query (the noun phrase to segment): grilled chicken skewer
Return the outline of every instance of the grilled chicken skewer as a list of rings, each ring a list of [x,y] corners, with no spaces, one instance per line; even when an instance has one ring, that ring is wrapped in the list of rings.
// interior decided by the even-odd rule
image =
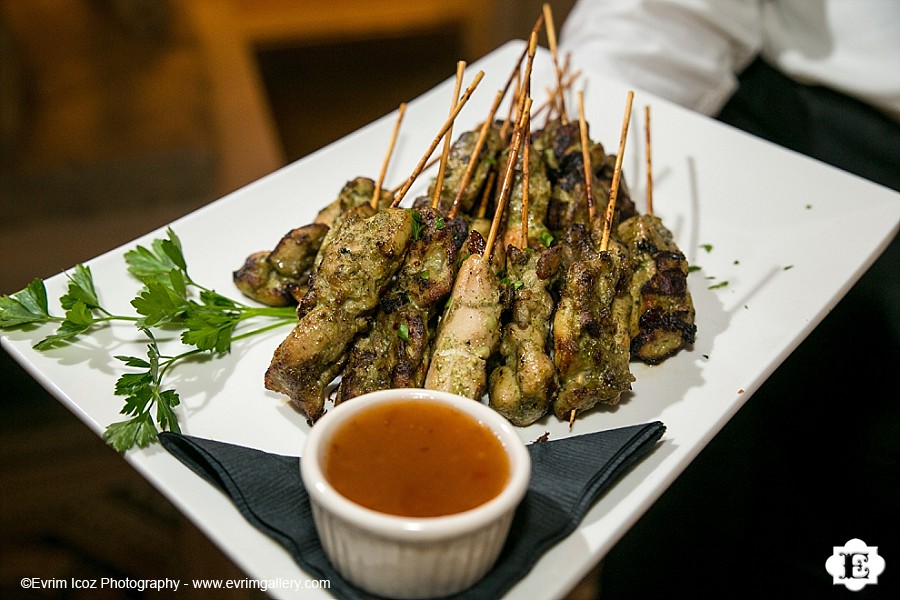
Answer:
[[[449,392],[479,400],[485,392],[487,361],[496,350],[499,340],[499,325],[501,309],[500,284],[489,263],[489,256],[483,255],[483,239],[476,231],[470,235],[470,254],[461,265],[454,283],[451,298],[440,322],[434,344],[434,348],[424,384],[426,388]]]
[[[506,259],[507,277],[511,282],[513,296],[509,322],[504,327],[499,350],[504,362],[491,372],[489,405],[516,426],[527,426],[546,414],[557,387],[557,373],[549,348],[550,332],[555,303],[550,290],[560,265],[561,247],[544,248],[551,239],[543,224],[541,215],[545,214],[550,190],[539,154],[530,151],[530,114],[525,123],[525,142],[521,164],[521,177],[518,187],[519,197],[511,206],[507,223],[507,248]],[[532,186],[532,175],[537,170],[537,185]],[[515,189],[511,201],[517,199]]]
[[[535,150],[542,155],[552,187],[546,220],[546,225],[555,237],[562,238],[570,227],[576,224],[593,227],[589,212],[584,169],[585,159],[580,142],[580,123],[571,121],[563,125],[559,120],[553,120],[537,135],[535,141]],[[616,155],[606,155],[603,145],[598,142],[592,142],[588,153],[592,174],[592,202],[597,206],[605,206],[610,193]],[[623,220],[637,214],[625,181],[621,179],[617,195],[616,218]]]
[[[552,408],[558,418],[568,419],[571,425],[577,413],[590,409],[598,403],[617,404],[622,392],[628,390],[634,380],[629,368],[630,353],[629,324],[630,299],[623,292],[628,275],[628,258],[624,247],[609,238],[615,205],[615,183],[619,178],[615,176],[605,216],[598,251],[572,263],[568,268],[554,320],[554,359],[559,375],[560,386]],[[616,167],[620,169],[633,95],[629,93]],[[585,118],[581,107],[581,122]]]
[[[413,235],[413,216],[407,209],[385,209],[368,218],[351,217],[345,221],[326,250],[307,297],[314,299],[306,307],[306,311],[288,336],[276,350],[265,376],[265,388],[287,395],[293,405],[313,422],[323,414],[326,387],[340,371],[346,356],[345,351],[356,334],[367,326],[367,318],[374,310],[382,293],[401,264]]]
[[[528,426],[546,414],[557,386],[557,371],[549,352],[550,331],[555,304],[549,289],[560,265],[561,245],[543,250],[522,250],[511,244],[507,250],[507,276],[512,282],[514,293],[510,320],[504,328],[499,351],[505,362],[491,372],[489,405],[516,426]]]
[[[487,241],[481,251],[471,253],[462,263],[453,286],[450,300],[440,322],[425,382],[426,388],[450,392],[474,399],[480,399],[486,390],[487,378],[487,361],[496,352],[500,339],[500,319],[502,310],[499,281],[490,263],[491,253],[511,184],[512,173],[524,136],[524,122],[532,106],[529,98],[522,111],[522,117],[514,135],[513,147],[508,161],[500,200]],[[473,243],[482,238],[476,231],[469,235]],[[530,51],[534,53],[534,34]]]
[[[658,364],[684,347],[694,343],[696,332],[694,305],[687,286],[688,266],[687,260],[676,244],[673,235],[653,213],[650,132],[650,110],[648,105],[645,109],[645,128],[647,139],[647,214],[630,217],[618,226],[619,237],[628,247],[632,262],[632,275],[629,288],[633,303],[630,321],[632,355],[649,364]]]

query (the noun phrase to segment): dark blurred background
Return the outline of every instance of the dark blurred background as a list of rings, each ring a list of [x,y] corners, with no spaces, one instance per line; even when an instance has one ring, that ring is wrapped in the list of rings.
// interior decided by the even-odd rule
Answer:
[[[540,10],[540,1],[333,0],[0,0],[0,294],[15,293],[35,277],[48,277],[165,224],[347,134],[453,75],[458,59],[472,61],[509,40],[525,38]],[[879,596],[890,584],[898,499],[896,374],[897,346],[870,348],[871,332],[847,326],[867,307],[867,292],[856,289],[721,432],[675,484],[572,594],[571,599],[658,597],[675,590],[741,597],[769,596],[774,589],[795,596],[850,595],[842,586],[833,586],[823,566],[833,547],[856,537],[881,546],[888,565],[881,587],[870,586],[853,598]],[[4,352],[0,352],[0,598],[42,596],[19,588],[21,577],[244,577],[233,564],[127,464],[19,368]],[[558,28],[574,2],[551,1]],[[900,264],[896,253],[880,261]],[[258,596],[245,591],[231,591],[238,597]],[[142,597],[108,592],[103,597]],[[873,380],[879,393],[865,394]]]

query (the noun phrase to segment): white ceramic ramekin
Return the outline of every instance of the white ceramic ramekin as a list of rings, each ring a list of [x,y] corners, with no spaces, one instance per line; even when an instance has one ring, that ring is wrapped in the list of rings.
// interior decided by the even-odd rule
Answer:
[[[339,573],[351,583],[374,594],[394,598],[431,598],[449,595],[467,588],[483,577],[494,564],[506,540],[515,510],[525,494],[531,474],[531,464],[528,452],[512,425],[503,417],[480,402],[447,393],[421,389],[390,389],[363,395],[341,404],[329,411],[313,426],[307,439],[301,460],[301,475],[310,498],[314,520],[324,551]],[[373,511],[344,498],[325,479],[322,467],[322,453],[332,435],[347,418],[380,403],[409,399],[439,403],[452,406],[470,415],[488,427],[502,443],[510,462],[510,478],[499,495],[474,509],[452,515],[424,518],[408,518]]]

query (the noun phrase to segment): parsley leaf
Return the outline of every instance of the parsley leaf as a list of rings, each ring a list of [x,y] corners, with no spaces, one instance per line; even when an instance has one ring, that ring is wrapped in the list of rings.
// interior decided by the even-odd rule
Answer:
[[[408,327],[406,323],[401,323],[398,329],[397,334],[400,339],[406,342],[410,341],[409,335],[409,331]]]
[[[124,257],[127,264],[129,273],[145,284],[160,279],[167,279],[171,271],[176,270],[183,272],[188,280],[186,263],[182,251],[180,240],[171,228],[167,228],[167,238],[153,240],[150,250],[142,245],[125,253]]]
[[[13,329],[20,328],[26,325],[36,325],[56,320],[49,314],[46,287],[41,279],[35,278],[27,287],[11,296],[4,295],[0,297],[0,329]]]
[[[83,303],[87,308],[91,309],[100,308],[100,303],[95,288],[91,271],[89,267],[79,264],[74,269],[73,273],[67,274],[69,281],[67,293],[60,298],[60,304],[65,309],[69,309],[79,302]]]
[[[168,285],[161,280],[149,280],[144,289],[130,302],[138,314],[143,316],[138,323],[138,327],[151,327],[181,321],[185,311],[189,308],[186,287],[179,271],[174,270],[169,273],[170,277]]]
[[[130,419],[110,424],[104,432],[103,437],[107,444],[111,446],[118,452],[124,452],[134,447],[143,448],[158,440],[158,432],[149,413],[141,413]]]
[[[96,320],[89,307],[79,300],[66,312],[65,318],[57,329],[55,333],[46,337],[33,346],[36,350],[43,351],[69,342],[73,340],[79,335],[85,332],[93,326]]]

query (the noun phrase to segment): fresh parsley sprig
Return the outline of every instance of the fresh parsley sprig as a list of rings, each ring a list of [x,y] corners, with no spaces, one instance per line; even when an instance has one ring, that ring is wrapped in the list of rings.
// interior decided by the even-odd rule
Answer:
[[[120,355],[115,357],[127,366],[143,370],[138,372],[126,373],[120,376],[115,385],[115,395],[125,396],[125,404],[120,412],[132,418],[110,424],[104,432],[104,440],[119,452],[123,452],[133,447],[144,447],[157,440],[159,430],[180,432],[180,427],[173,409],[181,403],[177,391],[162,389],[162,380],[165,373],[175,361],[198,351],[194,350],[173,357],[161,356],[158,344],[152,332],[148,329],[142,329],[150,341],[147,347],[147,358]],[[151,412],[154,407],[156,411],[155,423]]]
[[[172,230],[167,229],[168,239],[155,239],[150,248],[140,246],[125,253],[125,259],[130,273],[144,283],[144,287],[131,303],[139,315],[138,326],[148,328],[174,325],[183,328],[181,339],[184,344],[206,351],[220,353],[229,351],[234,337],[234,329],[243,321],[260,317],[272,317],[285,322],[296,321],[295,309],[288,307],[255,307],[233,300],[195,282],[189,274],[179,239]]]
[[[113,321],[125,321],[133,324],[149,339],[146,358],[131,356],[115,356],[127,366],[140,371],[124,373],[115,383],[115,394],[126,398],[121,413],[128,416],[126,420],[109,425],[104,434],[105,440],[118,451],[145,446],[155,441],[160,430],[181,431],[174,410],[180,403],[180,397],[174,389],[164,389],[163,378],[172,366],[185,358],[202,353],[216,355],[227,353],[235,341],[295,322],[296,316],[293,307],[265,307],[251,306],[229,298],[199,284],[190,277],[179,238],[170,227],[165,238],[153,240],[149,247],[138,246],[124,254],[128,272],[144,284],[130,303],[138,315],[117,315],[102,306],[89,267],[79,264],[69,273],[67,291],[58,301],[66,314],[61,317],[50,312],[46,287],[42,280],[36,279],[19,292],[10,296],[0,296],[0,330],[28,329],[51,323],[59,325],[54,333],[43,338],[34,345],[35,350],[44,351],[74,342],[77,338]],[[189,349],[171,356],[162,354],[153,331],[161,329],[180,331],[180,339]],[[237,335],[236,331],[242,323],[261,318],[268,321],[263,325]]]
[[[29,328],[52,323],[58,324],[57,331],[35,343],[34,348],[41,351],[69,343],[84,333],[99,325],[118,320],[137,322],[137,317],[113,314],[101,306],[95,289],[90,268],[79,264],[68,275],[68,284],[66,293],[59,299],[61,307],[66,311],[63,317],[56,316],[50,313],[46,288],[44,282],[36,277],[25,289],[13,295],[0,297],[0,329],[8,330]]]

